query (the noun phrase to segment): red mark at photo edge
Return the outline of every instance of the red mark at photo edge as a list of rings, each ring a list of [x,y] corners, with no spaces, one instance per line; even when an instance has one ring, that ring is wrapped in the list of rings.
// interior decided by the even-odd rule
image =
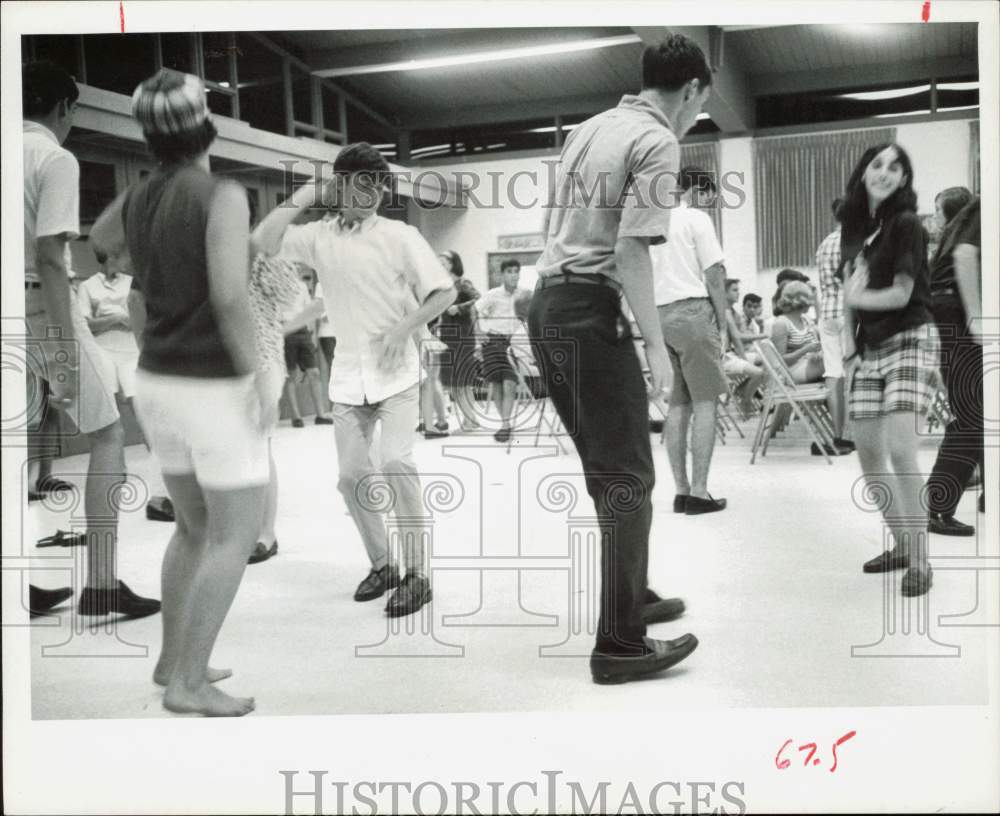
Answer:
[[[922,22],[926,23],[929,21],[930,15],[931,4],[930,0],[925,0],[922,5],[921,16]]]
[[[120,27],[120,33],[125,33],[125,18],[124,11],[123,0],[120,0],[119,5]]]

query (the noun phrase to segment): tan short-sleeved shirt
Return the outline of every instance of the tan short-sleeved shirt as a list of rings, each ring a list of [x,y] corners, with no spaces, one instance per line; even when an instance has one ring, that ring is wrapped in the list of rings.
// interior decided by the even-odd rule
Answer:
[[[548,277],[566,268],[577,274],[603,274],[621,284],[621,277],[615,263],[614,248],[619,237],[642,237],[657,245],[668,238],[670,210],[678,204],[677,179],[680,163],[680,146],[666,116],[650,102],[638,96],[625,95],[618,106],[595,116],[575,128],[566,139],[550,196],[550,209],[546,218],[546,247],[537,265],[538,277]]]

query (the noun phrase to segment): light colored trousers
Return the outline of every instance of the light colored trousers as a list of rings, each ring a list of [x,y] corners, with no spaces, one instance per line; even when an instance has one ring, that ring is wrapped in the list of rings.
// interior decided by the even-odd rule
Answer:
[[[402,558],[407,571],[425,572],[425,555],[424,536],[427,515],[422,502],[420,479],[412,453],[414,436],[419,414],[419,386],[415,385],[378,403],[359,405],[333,403],[334,429],[340,470],[338,488],[360,533],[373,567],[379,569],[389,562],[390,557],[384,515],[394,513],[400,534]],[[381,423],[377,468],[372,458],[374,430],[377,422]]]

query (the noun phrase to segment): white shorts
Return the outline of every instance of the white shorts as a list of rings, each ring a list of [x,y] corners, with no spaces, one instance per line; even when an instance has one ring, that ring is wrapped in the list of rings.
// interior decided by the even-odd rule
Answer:
[[[282,359],[281,365],[270,364],[268,368],[263,370],[259,370],[256,376],[263,379],[274,403],[279,403],[283,394],[284,384],[288,374]],[[268,438],[272,437],[276,429],[279,415],[275,413],[275,423],[264,429],[265,433]]]
[[[194,474],[200,487],[216,490],[230,490],[266,484],[269,479],[269,462],[266,435],[260,425],[260,409],[253,375],[235,378],[198,378],[158,374],[139,369],[137,375],[136,414],[164,475]]]
[[[136,374],[138,359],[138,352],[120,351],[102,347],[105,355],[113,366],[117,381],[117,390],[125,399],[132,399],[136,392]]]
[[[844,378],[843,359],[843,339],[844,323],[842,318],[825,318],[820,323],[819,328],[820,340],[824,365],[824,378]]]

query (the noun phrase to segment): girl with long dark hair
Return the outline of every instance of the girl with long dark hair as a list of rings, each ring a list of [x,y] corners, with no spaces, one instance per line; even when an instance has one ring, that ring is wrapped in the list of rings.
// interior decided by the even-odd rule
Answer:
[[[905,597],[925,594],[932,584],[932,572],[927,560],[927,513],[921,502],[922,477],[918,468],[917,453],[921,422],[938,387],[938,340],[931,316],[927,255],[928,237],[916,213],[912,161],[898,144],[881,144],[866,150],[852,173],[837,216],[842,226],[841,250],[845,311],[845,357],[849,398],[849,412],[862,468],[871,496],[880,498],[883,517],[895,540],[892,548],[864,564],[864,572],[881,572],[906,568],[900,587]]]

